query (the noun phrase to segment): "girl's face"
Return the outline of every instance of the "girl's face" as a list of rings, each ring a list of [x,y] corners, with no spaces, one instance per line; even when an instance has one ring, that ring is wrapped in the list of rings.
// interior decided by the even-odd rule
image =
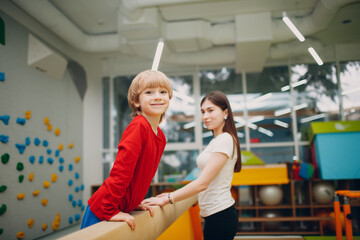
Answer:
[[[219,134],[223,132],[223,128],[225,123],[225,117],[227,117],[227,110],[223,111],[220,107],[214,104],[210,101],[209,100],[205,100],[201,106],[202,120],[205,125],[208,129],[213,131],[215,137]]]
[[[155,118],[159,117],[168,109],[170,100],[169,98],[169,94],[167,89],[162,87],[158,87],[154,88],[147,88],[142,91],[139,96],[139,102],[134,105],[139,108],[140,106],[142,115],[146,117],[147,119],[148,117]]]

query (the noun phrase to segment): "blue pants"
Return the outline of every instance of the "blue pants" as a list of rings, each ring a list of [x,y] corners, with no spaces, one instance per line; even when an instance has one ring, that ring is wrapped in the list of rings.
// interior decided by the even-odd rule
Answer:
[[[85,211],[85,213],[82,222],[80,230],[81,229],[82,229],[90,226],[95,224],[99,222],[101,222],[101,220],[90,210],[89,205],[88,205]]]

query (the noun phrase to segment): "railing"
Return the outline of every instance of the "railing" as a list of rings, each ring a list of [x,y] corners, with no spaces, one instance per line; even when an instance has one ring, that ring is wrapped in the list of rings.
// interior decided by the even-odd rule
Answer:
[[[73,240],[96,239],[103,239],[110,240],[114,239],[129,240],[139,239],[144,240],[152,240],[156,239],[178,218],[187,210],[197,202],[197,196],[194,196],[185,200],[178,202],[173,205],[169,204],[163,207],[155,206],[155,213],[153,217],[150,216],[149,212],[145,211],[134,211],[130,213],[135,217],[136,226],[135,230],[131,230],[127,223],[123,222],[112,222],[104,221],[91,226],[68,235],[59,240]]]

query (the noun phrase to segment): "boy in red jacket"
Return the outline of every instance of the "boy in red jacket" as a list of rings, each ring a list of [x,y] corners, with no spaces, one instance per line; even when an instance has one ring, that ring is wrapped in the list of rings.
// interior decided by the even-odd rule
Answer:
[[[89,200],[82,222],[81,229],[89,226],[104,220],[109,221],[125,221],[133,230],[135,227],[134,217],[128,213],[134,210],[149,210],[152,216],[154,211],[149,207],[142,205],[141,202],[144,198],[155,174],[166,144],[166,139],[164,134],[158,126],[163,119],[173,93],[170,83],[165,74],[159,71],[147,70],[138,74],[133,80],[128,91],[128,103],[133,112],[133,119],[123,133],[118,148],[118,152],[112,169],[108,178],[104,181],[102,185],[92,196]]]

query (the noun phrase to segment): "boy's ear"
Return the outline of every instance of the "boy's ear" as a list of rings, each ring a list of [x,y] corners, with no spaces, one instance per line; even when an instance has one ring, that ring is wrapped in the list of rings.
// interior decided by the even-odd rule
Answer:
[[[140,107],[140,103],[136,102],[134,104],[135,107],[139,108]]]

